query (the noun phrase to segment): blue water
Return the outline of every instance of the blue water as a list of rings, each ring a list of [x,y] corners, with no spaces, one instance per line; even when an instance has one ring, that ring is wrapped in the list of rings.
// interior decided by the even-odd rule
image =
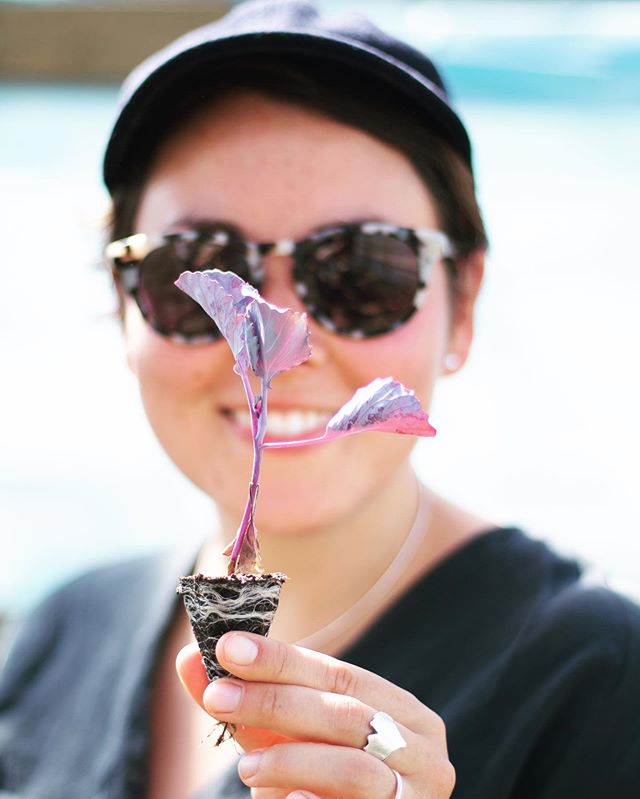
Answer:
[[[611,580],[640,595],[640,518],[637,505],[640,441],[637,414],[640,401],[638,366],[640,267],[636,238],[640,131],[640,40],[631,36],[541,35],[519,37],[453,35],[450,29],[435,48],[474,141],[478,184],[493,244],[486,285],[481,298],[473,357],[461,375],[443,383],[431,413],[440,435],[416,450],[416,469],[434,488],[498,521],[516,522],[601,566]],[[0,217],[2,224],[0,323],[3,383],[0,418],[0,612],[20,613],[57,582],[90,565],[211,529],[215,521],[208,501],[176,474],[147,430],[133,381],[127,372],[107,280],[98,268],[105,197],[99,184],[100,154],[114,109],[116,90],[112,86],[27,84],[0,82]],[[380,10],[409,29],[418,44],[420,30],[410,22],[425,13],[421,3],[403,4],[404,14]]]

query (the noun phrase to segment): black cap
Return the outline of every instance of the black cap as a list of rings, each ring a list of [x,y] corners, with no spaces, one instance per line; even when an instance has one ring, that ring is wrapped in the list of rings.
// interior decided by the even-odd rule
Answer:
[[[216,67],[229,59],[249,58],[260,55],[295,56],[299,68],[304,69],[304,58],[320,59],[346,70],[352,70],[364,75],[373,97],[377,86],[396,92],[411,104],[412,110],[424,120],[426,126],[447,141],[468,166],[472,167],[470,142],[463,123],[451,106],[445,85],[433,62],[423,53],[382,31],[361,14],[323,15],[313,3],[306,0],[252,0],[241,4],[219,20],[186,34],[147,59],[129,74],[122,87],[118,113],[105,153],[103,171],[106,186],[112,192],[121,185],[135,153],[148,151],[149,118],[162,119],[162,112],[195,76],[214,75]]]

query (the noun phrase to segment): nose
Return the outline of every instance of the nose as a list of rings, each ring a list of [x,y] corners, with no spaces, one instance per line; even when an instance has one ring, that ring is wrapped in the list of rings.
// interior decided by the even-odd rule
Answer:
[[[264,299],[273,304],[283,308],[290,308],[297,311],[304,311],[304,306],[296,293],[293,281],[293,261],[290,252],[274,246],[262,255],[262,270],[263,274],[260,292]]]
[[[328,349],[324,337],[330,335],[311,319],[304,304],[296,291],[293,279],[293,257],[282,247],[273,247],[262,258],[263,279],[260,290],[261,296],[269,302],[281,308],[288,308],[301,313],[306,313],[311,330],[311,357],[305,364],[318,366],[326,362],[328,355]]]

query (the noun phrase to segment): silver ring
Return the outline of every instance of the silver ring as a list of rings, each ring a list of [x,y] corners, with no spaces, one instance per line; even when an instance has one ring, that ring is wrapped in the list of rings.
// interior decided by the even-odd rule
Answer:
[[[395,777],[396,781],[396,791],[393,799],[401,799],[403,790],[403,779],[401,775],[395,770],[391,769]]]
[[[367,738],[367,744],[364,746],[363,751],[372,755],[382,761],[386,760],[391,754],[407,745],[393,719],[387,714],[381,711],[375,713],[370,722],[370,726],[375,730],[375,733],[370,733]]]

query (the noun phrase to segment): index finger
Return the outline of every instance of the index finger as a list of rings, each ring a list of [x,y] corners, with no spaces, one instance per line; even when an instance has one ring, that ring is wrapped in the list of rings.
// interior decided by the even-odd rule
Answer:
[[[370,706],[386,712],[410,730],[433,733],[436,727],[439,731],[442,723],[438,716],[423,705],[413,694],[381,677],[362,668],[322,653],[245,632],[230,632],[221,637],[216,648],[216,656],[223,667],[239,678],[250,681],[268,683],[292,684],[353,697]]]

